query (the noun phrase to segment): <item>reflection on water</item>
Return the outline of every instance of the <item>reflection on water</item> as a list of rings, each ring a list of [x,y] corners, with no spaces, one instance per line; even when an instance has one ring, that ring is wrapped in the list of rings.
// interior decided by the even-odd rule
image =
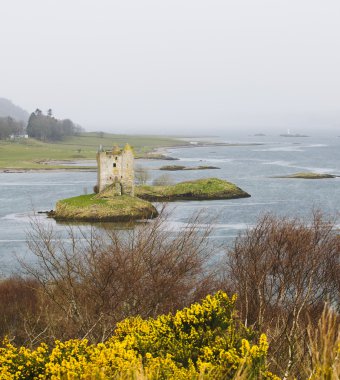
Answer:
[[[65,221],[59,220],[55,222],[57,226],[83,227],[93,227],[109,231],[112,230],[132,230],[137,226],[141,226],[146,224],[150,222],[146,221],[142,221],[120,222],[116,223],[110,222],[98,222],[98,223],[70,221]]]
[[[233,182],[250,194],[252,198],[210,201],[175,202],[168,205],[169,216],[168,228],[180,231],[192,215],[203,209],[204,223],[213,223],[213,231],[210,240],[229,243],[246,228],[255,224],[258,217],[267,211],[280,215],[307,216],[313,207],[334,215],[339,210],[340,198],[340,178],[316,180],[303,180],[272,178],[276,176],[283,176],[305,170],[340,175],[340,139],[331,139],[315,140],[309,138],[307,143],[302,143],[292,138],[288,141],[269,137],[255,138],[248,137],[237,142],[260,142],[264,144],[260,147],[248,146],[221,146],[171,149],[169,155],[180,159],[182,164],[188,166],[196,166],[198,162],[217,163],[221,170],[189,171],[168,172],[169,177],[175,182],[206,177],[219,177]],[[57,200],[85,193],[90,193],[96,181],[96,172],[54,172],[0,173],[0,274],[7,274],[18,268],[16,255],[32,261],[32,256],[26,247],[26,235],[30,227],[30,221],[33,216],[46,225],[50,224],[62,235],[65,231],[65,223],[59,222],[49,219],[43,214],[34,214],[34,212],[52,210]],[[138,165],[150,168],[151,183],[157,177],[165,173],[158,170],[164,165],[164,161],[138,160]],[[95,226],[106,230],[117,229],[132,229],[134,225],[126,224],[101,223]],[[91,228],[91,224],[72,223],[76,227],[81,226],[87,229]]]

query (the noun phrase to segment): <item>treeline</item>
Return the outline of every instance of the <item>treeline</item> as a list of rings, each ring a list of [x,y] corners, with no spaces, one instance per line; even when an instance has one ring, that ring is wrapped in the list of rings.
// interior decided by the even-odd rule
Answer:
[[[246,327],[251,344],[255,342],[261,333],[265,333],[269,339],[268,364],[270,370],[284,379],[320,379],[307,374],[317,354],[326,361],[337,354],[336,348],[340,340],[340,240],[335,222],[324,217],[316,211],[308,223],[298,219],[285,219],[265,214],[256,225],[237,238],[232,246],[226,246],[221,257],[221,246],[216,253],[209,243],[211,229],[203,218],[192,219],[180,234],[170,230],[164,211],[158,220],[130,230],[101,232],[92,230],[90,234],[69,228],[69,239],[65,239],[51,228],[35,224],[28,237],[29,247],[36,258],[35,266],[24,264],[25,277],[10,278],[0,283],[0,338],[9,337],[15,344],[36,347],[43,342],[53,345],[55,339],[87,338],[91,343],[104,342],[115,334],[117,323],[127,317],[157,318],[161,314],[172,313],[220,290],[225,291],[230,297],[236,293],[237,321]],[[332,316],[325,331],[317,329],[328,305]],[[209,352],[210,361],[221,348],[218,338]],[[219,332],[225,338],[230,332],[225,325]],[[319,343],[328,338],[325,348]],[[236,352],[246,349],[242,346],[235,348]],[[202,336],[205,324],[197,334]],[[212,324],[216,319],[216,315],[211,317]],[[330,376],[322,379],[336,379]]]
[[[76,125],[69,119],[60,120],[54,117],[51,109],[48,110],[46,115],[39,109],[38,109],[30,115],[28,122],[27,128],[27,132],[28,136],[42,141],[57,141],[62,140],[66,137],[75,135],[80,133],[82,130],[81,126]]]
[[[12,135],[17,135],[24,134],[25,132],[25,126],[23,122],[21,121],[17,121],[10,117],[0,117],[0,140],[8,139]]]

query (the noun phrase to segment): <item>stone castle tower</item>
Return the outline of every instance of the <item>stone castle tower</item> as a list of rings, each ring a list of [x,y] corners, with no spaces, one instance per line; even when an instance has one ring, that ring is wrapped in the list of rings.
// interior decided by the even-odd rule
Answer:
[[[130,145],[126,144],[123,150],[116,146],[112,150],[104,151],[101,147],[97,154],[97,165],[98,169],[97,174],[97,186],[100,193],[106,186],[114,184],[115,186],[115,195],[127,195],[134,196],[134,154]]]

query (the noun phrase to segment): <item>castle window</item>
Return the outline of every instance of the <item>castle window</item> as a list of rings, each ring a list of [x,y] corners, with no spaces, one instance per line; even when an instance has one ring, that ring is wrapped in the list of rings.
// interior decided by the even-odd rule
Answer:
[[[115,157],[116,162],[118,159],[118,157]]]
[[[113,167],[116,167],[116,163],[113,163]]]

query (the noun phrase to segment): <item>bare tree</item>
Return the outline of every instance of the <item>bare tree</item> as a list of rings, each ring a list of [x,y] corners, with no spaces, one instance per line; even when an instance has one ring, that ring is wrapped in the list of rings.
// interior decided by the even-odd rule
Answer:
[[[208,264],[210,253],[208,239],[210,228],[202,228],[199,216],[194,217],[180,233],[170,230],[165,222],[166,218],[164,211],[158,219],[129,230],[113,230],[105,232],[93,229],[87,233],[82,230],[68,229],[68,236],[66,240],[60,236],[50,227],[44,227],[38,223],[33,223],[28,241],[29,247],[36,257],[38,262],[33,265],[24,264],[27,273],[39,282],[46,298],[53,305],[49,319],[52,338],[86,337],[94,341],[103,341],[112,333],[116,322],[128,316],[139,315],[146,317],[177,310],[199,299],[203,296],[215,290],[214,276]]]
[[[149,170],[147,168],[140,166],[136,166],[135,169],[135,180],[137,184],[142,185],[146,184],[150,179],[151,178]]]
[[[255,228],[247,230],[244,235],[237,238],[233,247],[227,253],[225,279],[225,286],[238,294],[240,315],[247,326],[251,325],[261,331],[266,331],[272,341],[271,347],[273,357],[279,364],[287,379],[300,359],[296,344],[299,340],[307,338],[306,327],[309,321],[316,323],[323,309],[325,300],[339,307],[339,281],[338,277],[340,266],[340,241],[334,230],[334,222],[323,219],[320,212],[314,212],[310,226],[298,219],[280,219],[270,215],[266,215],[260,219]]]
[[[153,180],[153,185],[156,186],[163,186],[172,185],[173,183],[172,177],[169,175],[167,174],[163,174]]]

